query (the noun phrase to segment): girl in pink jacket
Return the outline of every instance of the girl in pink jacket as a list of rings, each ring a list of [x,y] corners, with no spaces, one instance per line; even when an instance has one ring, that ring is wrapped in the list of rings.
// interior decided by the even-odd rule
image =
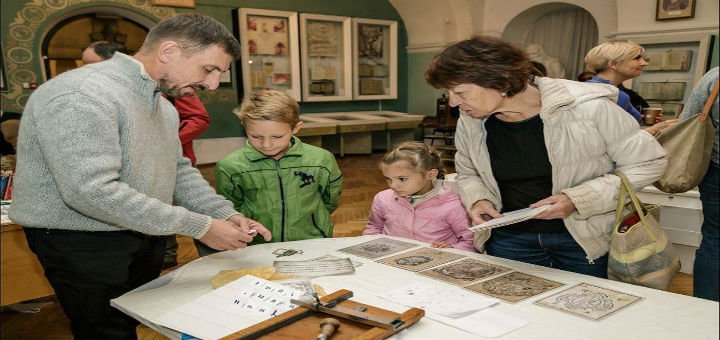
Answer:
[[[374,198],[368,224],[362,234],[367,235],[382,234],[413,239],[430,243],[432,247],[439,248],[451,247],[474,252],[473,241],[473,232],[469,230],[470,219],[458,195],[443,185],[444,171],[438,155],[432,151],[430,147],[420,142],[405,142],[386,154],[380,162],[379,167],[388,182],[390,189],[378,193]]]

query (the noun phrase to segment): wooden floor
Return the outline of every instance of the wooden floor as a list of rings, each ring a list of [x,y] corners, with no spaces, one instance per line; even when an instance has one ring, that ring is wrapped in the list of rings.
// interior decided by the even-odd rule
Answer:
[[[377,163],[382,155],[376,154],[371,156],[348,156],[338,159],[338,163],[344,176],[343,192],[340,201],[340,206],[332,217],[336,225],[333,237],[344,237],[360,235],[366,223],[370,205],[375,194],[387,187],[385,180],[377,168]],[[68,340],[72,339],[68,320],[54,297],[49,297],[32,302],[53,302],[38,313],[20,313],[12,311],[4,311],[0,313],[0,339],[6,340],[21,339],[27,339]],[[197,258],[198,256],[191,239],[187,237],[178,237],[178,267],[183,265]],[[692,295],[692,276],[681,273],[676,276],[668,291],[686,295]],[[142,340],[158,340],[167,338],[142,325],[138,329],[138,338]],[[214,186],[214,178],[212,166],[200,166],[201,170],[210,183]]]

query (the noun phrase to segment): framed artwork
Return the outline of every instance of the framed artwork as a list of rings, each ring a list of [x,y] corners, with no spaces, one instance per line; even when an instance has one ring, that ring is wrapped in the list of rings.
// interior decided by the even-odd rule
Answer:
[[[232,87],[233,85],[232,78],[232,74],[233,70],[235,67],[234,63],[230,68],[221,74],[220,78],[219,87]]]
[[[683,100],[687,83],[685,82],[640,82],[639,93],[646,100],[669,101],[681,101]]]
[[[357,18],[353,18],[353,99],[358,100],[397,99],[397,21]]]
[[[300,13],[300,27],[302,82],[302,95],[303,101],[311,102],[316,101],[343,101],[352,99],[352,73],[351,18],[347,17]]]
[[[7,79],[7,75],[6,74],[7,72],[4,61],[4,49],[1,43],[0,44],[0,92],[8,92],[9,86]]]
[[[695,10],[696,0],[657,0],[656,9],[656,21],[667,20],[682,19],[693,18],[695,14]]]
[[[152,0],[152,5],[159,6],[177,7],[188,8],[194,8],[196,7],[195,2],[195,0]]]
[[[272,89],[283,91],[298,101],[301,101],[298,32],[298,16],[296,12],[292,12],[245,8],[241,8],[238,12],[238,22],[240,41],[242,49],[241,64],[241,71],[244,93],[266,89]]]

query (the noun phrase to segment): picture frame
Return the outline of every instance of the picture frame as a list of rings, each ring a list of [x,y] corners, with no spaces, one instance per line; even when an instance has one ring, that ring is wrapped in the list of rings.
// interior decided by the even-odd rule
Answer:
[[[300,28],[302,83],[302,95],[303,101],[310,102],[339,101],[352,100],[353,93],[352,64],[352,19],[348,17],[300,13]]]
[[[353,99],[360,100],[397,99],[397,67],[398,60],[397,32],[398,26],[397,21],[360,18],[353,18]]]
[[[657,0],[656,7],[656,21],[668,20],[683,19],[694,18],[695,12],[696,0]]]
[[[4,57],[5,52],[2,43],[0,43],[0,92],[8,92],[9,90],[9,86],[7,78],[7,71],[5,66]]]
[[[298,22],[298,13],[294,12],[269,10],[249,8],[241,8],[237,11],[238,19],[238,25],[241,48],[240,68],[242,81],[243,93],[268,89],[283,91],[296,100],[301,102]]]
[[[224,88],[232,88],[233,86],[232,75],[233,71],[236,66],[233,64],[231,64],[231,67],[220,75],[219,87]]]
[[[194,8],[196,7],[195,0],[152,0],[151,4],[155,6],[180,7],[183,8]]]

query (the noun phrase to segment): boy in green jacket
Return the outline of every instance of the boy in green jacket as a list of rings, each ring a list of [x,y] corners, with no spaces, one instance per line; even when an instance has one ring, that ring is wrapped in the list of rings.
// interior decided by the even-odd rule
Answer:
[[[296,101],[283,92],[272,90],[250,93],[234,112],[240,119],[246,131],[247,138],[246,145],[221,159],[215,166],[216,188],[218,192],[234,203],[235,209],[248,218],[259,222],[271,231],[273,242],[295,241],[307,239],[332,237],[333,227],[330,215],[337,207],[342,189],[342,177],[334,156],[327,150],[303,143],[294,134],[298,132],[303,124],[299,117],[299,107]],[[216,252],[200,243],[198,250],[201,257]],[[251,245],[265,242],[255,241]]]

